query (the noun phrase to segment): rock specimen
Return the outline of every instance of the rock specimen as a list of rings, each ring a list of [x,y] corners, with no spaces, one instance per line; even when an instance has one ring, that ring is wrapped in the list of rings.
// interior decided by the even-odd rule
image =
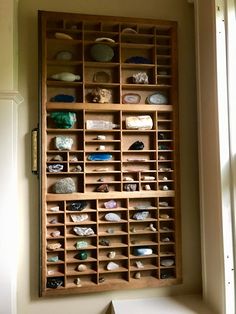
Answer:
[[[88,253],[85,251],[80,251],[76,254],[75,258],[81,260],[86,260],[88,257]]]
[[[103,246],[110,246],[110,241],[107,239],[100,239],[99,244]]]
[[[105,231],[109,234],[114,234],[115,232],[116,231],[112,228],[109,228]]]
[[[153,254],[153,250],[151,248],[139,247],[135,247],[133,250],[133,254],[136,256],[144,256],[151,255]]]
[[[146,181],[154,181],[155,179],[155,177],[153,176],[143,176],[142,175],[141,180]]]
[[[51,118],[54,122],[57,128],[67,129],[72,127],[76,121],[76,113],[72,112],[67,112],[60,111],[62,112],[51,112],[50,115]]]
[[[148,229],[154,232],[157,230],[152,223],[151,223],[148,228],[150,228]]]
[[[92,153],[88,155],[87,159],[90,161],[108,161],[112,159],[112,154],[106,153]]]
[[[51,236],[54,237],[59,237],[60,235],[60,231],[58,230],[51,232]]]
[[[62,247],[63,246],[59,243],[50,243],[47,245],[47,249],[53,251],[58,249]]]
[[[93,229],[89,227],[88,228],[86,227],[74,227],[73,229],[76,234],[80,236],[86,236],[93,235],[94,233]]]
[[[129,150],[143,150],[144,148],[144,143],[140,141],[137,141],[133,143],[129,148]]]
[[[83,200],[79,201],[73,202],[70,204],[69,203],[68,210],[71,211],[82,211],[85,207],[86,209],[87,203],[87,202]]]
[[[73,139],[71,137],[63,136],[59,136],[55,137],[55,145],[56,149],[61,150],[71,150],[73,143]]]
[[[73,222],[79,222],[86,221],[88,218],[88,214],[82,214],[78,215],[70,215],[71,218]]]
[[[74,281],[74,282],[77,287],[81,287],[82,286],[81,281],[81,280],[78,276]]]
[[[77,241],[75,247],[76,245],[76,249],[87,248],[88,246],[88,242],[84,241]]]
[[[106,268],[108,269],[106,270],[114,270],[120,267],[119,266],[118,264],[113,262],[110,262],[108,263]]]
[[[132,192],[137,190],[137,184],[133,183],[135,184],[124,184],[124,190],[128,192]]]
[[[147,183],[144,187],[144,188],[146,191],[150,191],[151,190],[151,186],[148,184]]]
[[[87,270],[87,266],[84,264],[80,264],[79,266],[78,264],[77,270],[81,272],[83,272]]]
[[[101,184],[103,185],[99,185],[96,189],[97,192],[107,192],[105,193],[109,192],[109,188],[107,184]]]
[[[72,155],[70,158],[70,161],[73,162],[77,162],[78,161],[78,157],[76,155]]]
[[[136,129],[147,130],[151,130],[153,127],[153,121],[151,117],[152,116],[145,115],[143,116],[134,116],[126,117],[125,124],[126,122],[126,129]]]
[[[123,179],[123,181],[134,181],[134,179],[133,178],[128,176],[124,176]]]
[[[108,253],[108,257],[111,259],[114,259],[116,255],[116,252],[115,251],[111,251]]]
[[[108,221],[117,222],[121,220],[120,216],[118,214],[114,213],[107,213],[105,216],[105,220]]]
[[[79,81],[81,79],[80,75],[77,75],[73,73],[67,72],[60,72],[62,73],[57,73],[53,75],[52,74],[50,78],[57,80],[66,82],[70,82]]]
[[[65,33],[57,32],[54,34],[55,38],[60,39],[66,39],[70,40],[74,38],[73,37]]]
[[[47,260],[49,262],[58,262],[59,261],[59,257],[57,256],[50,256],[52,257],[48,257]]]
[[[106,135],[97,135],[96,139],[99,140],[105,140],[106,139]]]
[[[147,218],[148,218],[149,212],[147,211],[139,211],[141,212],[137,212],[133,215],[133,219],[138,220],[143,220]]]
[[[63,157],[60,155],[54,155],[56,156],[52,157],[51,161],[63,161]]]
[[[168,237],[164,237],[160,240],[163,242],[170,242],[172,240]]]
[[[74,96],[65,94],[58,94],[54,96],[49,100],[52,102],[63,102],[72,103],[76,101],[76,98]]]
[[[162,259],[160,263],[162,266],[169,267],[174,265],[175,261],[172,259]]]
[[[75,167],[71,169],[71,172],[81,172],[82,171],[82,167],[80,165],[76,165]]]
[[[170,189],[169,188],[167,185],[163,185],[162,190],[166,191]]]
[[[57,212],[61,209],[60,208],[59,206],[55,206],[48,209],[53,212]]]
[[[50,288],[55,289],[63,285],[63,280],[59,278],[48,278],[47,281],[47,288]]]
[[[48,167],[48,171],[51,173],[57,173],[62,171],[64,166],[61,164],[52,164],[54,165],[49,165]]]
[[[104,88],[100,88],[96,87],[98,88],[93,89],[90,95],[89,96],[91,97],[91,101],[95,103],[110,103],[111,101],[112,95],[110,90]]]
[[[142,269],[140,268],[144,268],[144,266],[142,262],[137,260],[136,262],[135,260],[135,263],[137,267],[137,268]]]
[[[141,279],[141,273],[140,272],[136,272],[134,276],[135,279]]]
[[[139,72],[137,73],[136,73],[132,75],[134,85],[135,84],[148,84],[149,82],[148,76],[146,72]]]
[[[104,205],[106,209],[112,209],[117,208],[117,204],[115,200],[109,200],[111,201],[104,202]]]
[[[159,202],[159,206],[162,207],[168,207],[169,206],[168,202],[166,202],[162,201],[164,202]]]
[[[105,282],[105,278],[103,277],[99,277],[99,283],[101,283]]]
[[[72,178],[68,177],[68,178],[61,179],[56,182],[53,186],[53,192],[57,194],[65,194],[74,193],[76,190],[75,184]]]
[[[68,51],[59,51],[56,55],[56,60],[60,60],[67,61],[71,60],[73,56],[72,52]]]

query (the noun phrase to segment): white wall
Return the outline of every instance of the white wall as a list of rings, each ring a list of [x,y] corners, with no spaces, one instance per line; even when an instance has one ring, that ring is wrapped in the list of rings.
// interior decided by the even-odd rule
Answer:
[[[63,0],[54,1],[42,0],[35,1],[29,0],[20,0],[19,5],[19,89],[25,100],[19,108],[19,165],[19,244],[18,287],[18,314],[38,314],[55,312],[59,314],[68,313],[100,314],[105,313],[111,299],[136,298],[151,297],[160,295],[197,293],[201,291],[200,238],[199,230],[198,185],[196,119],[194,33],[193,6],[185,0],[148,0],[144,3],[140,0],[119,1],[113,0],[102,0],[98,1],[90,0],[67,1]],[[181,159],[182,214],[183,254],[183,284],[176,287],[107,292],[94,294],[39,299],[38,295],[39,251],[39,217],[38,208],[37,179],[31,175],[30,166],[30,130],[37,125],[37,9],[67,12],[76,12],[80,13],[166,19],[177,20],[179,24],[179,59],[180,117]]]

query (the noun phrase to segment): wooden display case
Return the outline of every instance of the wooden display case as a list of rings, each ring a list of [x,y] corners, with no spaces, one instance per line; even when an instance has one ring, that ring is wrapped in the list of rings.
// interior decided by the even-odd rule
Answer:
[[[180,204],[178,135],[178,103],[176,22],[155,20],[49,12],[39,11],[40,132],[40,183],[41,215],[41,295],[52,295],[101,291],[115,289],[127,289],[173,285],[181,282]],[[76,114],[76,121],[71,128],[57,127],[50,115],[56,112],[72,112]],[[98,43],[108,46],[114,57],[107,61],[95,60],[90,50]],[[127,118],[136,118],[147,115],[153,123],[151,128],[127,129]],[[71,178],[76,186],[73,193],[55,193],[54,186],[60,179]],[[109,103],[94,103],[91,99],[91,93],[95,88],[106,89],[112,94]],[[68,149],[58,149],[55,145],[55,139],[62,136],[72,139],[74,144]],[[78,80],[70,81],[51,79],[54,74],[66,72],[81,76]],[[106,121],[114,125],[106,129],[88,127],[89,120]],[[90,160],[90,155],[99,152],[110,154],[111,158],[107,161],[99,160]],[[92,228],[93,234],[77,235],[75,228]],[[74,102],[58,101],[57,95],[67,95],[74,97]],[[134,77],[141,73],[148,77],[148,82],[135,81]],[[142,142],[144,147],[139,150],[129,148],[136,141]],[[118,214],[119,220],[113,221],[105,219],[108,213]],[[79,201],[84,209],[74,212],[73,204]],[[60,164],[61,170],[56,172],[50,172],[49,167]],[[147,211],[147,216],[140,221],[135,214]],[[116,206],[110,210],[106,205],[111,200],[116,201]],[[106,185],[109,191],[98,192],[101,184]],[[67,57],[57,58],[60,52],[65,52]],[[147,249],[148,255],[140,254],[140,249]],[[78,222],[79,215],[84,215],[84,220]],[[107,265],[111,262],[116,263],[112,269]]]

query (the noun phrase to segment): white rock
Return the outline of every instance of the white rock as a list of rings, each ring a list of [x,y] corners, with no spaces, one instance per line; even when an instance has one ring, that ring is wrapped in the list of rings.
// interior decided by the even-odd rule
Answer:
[[[174,260],[172,259],[163,259],[162,261],[161,259],[161,264],[162,266],[169,267],[174,265]]]
[[[147,218],[149,214],[149,212],[147,211],[140,211],[142,212],[137,212],[133,215],[133,219],[138,220],[143,220]]]
[[[115,251],[111,251],[108,253],[108,257],[112,259],[115,258],[116,254],[116,252]]]
[[[86,236],[95,234],[94,233],[94,232],[92,228],[80,227],[74,227],[73,229],[76,234],[82,236]]]
[[[88,215],[87,214],[73,215],[72,213],[71,218],[73,222],[80,222],[84,221],[88,219]]]
[[[120,267],[119,266],[119,265],[113,262],[109,262],[107,265],[107,270],[114,270]]]
[[[84,264],[80,264],[79,266],[78,264],[77,270],[81,272],[86,271],[87,270],[87,266]]]
[[[105,215],[105,220],[110,221],[120,221],[121,219],[119,215],[114,213],[109,213]]]

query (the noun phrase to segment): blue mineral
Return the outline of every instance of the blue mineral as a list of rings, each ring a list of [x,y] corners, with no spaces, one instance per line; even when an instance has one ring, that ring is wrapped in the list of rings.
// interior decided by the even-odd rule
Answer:
[[[65,94],[60,94],[56,95],[49,100],[52,102],[66,102],[71,103],[76,101],[76,98],[74,96]]]
[[[88,160],[91,161],[108,161],[112,159],[112,155],[108,153],[92,153],[88,155]]]

